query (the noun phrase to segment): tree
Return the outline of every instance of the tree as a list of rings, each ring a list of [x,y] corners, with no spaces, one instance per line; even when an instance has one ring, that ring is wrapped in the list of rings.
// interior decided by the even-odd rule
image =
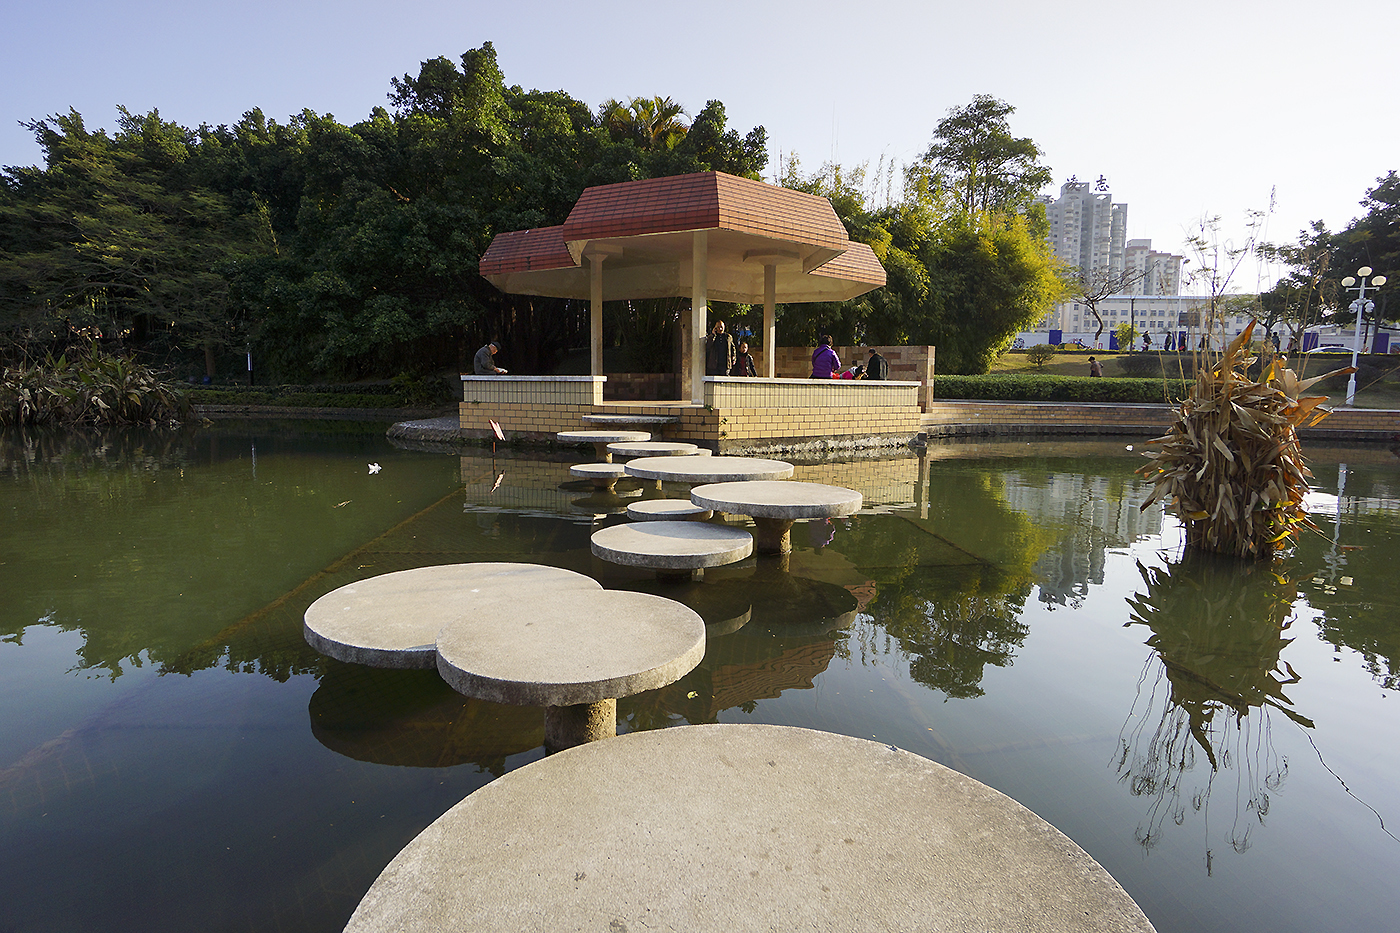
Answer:
[[[1069,300],[1083,304],[1092,316],[1097,324],[1094,340],[1097,345],[1100,341],[1106,325],[1098,307],[1103,300],[1112,295],[1121,294],[1143,277],[1145,273],[1134,270],[1119,270],[1107,267],[1099,267],[1086,272],[1077,268],[1070,270],[1067,287]]]
[[[1019,212],[1053,179],[1050,169],[1039,162],[1042,152],[1031,139],[1012,137],[1007,118],[1016,108],[990,95],[979,94],[965,107],[951,109],[936,127],[933,142],[922,158],[933,170],[935,180],[953,191],[958,202],[969,212]]]
[[[1266,261],[1280,263],[1288,269],[1287,274],[1279,278],[1271,289],[1259,295],[1259,319],[1270,333],[1280,323],[1289,329],[1292,346],[1301,348],[1306,328],[1319,322],[1325,309],[1335,303],[1336,284],[1328,275],[1334,251],[1333,236],[1321,221],[1314,221],[1307,230],[1300,231],[1296,244],[1259,244],[1258,253]]]
[[[599,121],[615,142],[631,141],[640,148],[673,150],[685,136],[689,127],[680,118],[686,116],[684,107],[668,97],[655,96],[651,98],[637,97],[624,104],[614,99],[604,102],[599,111]]]
[[[1385,274],[1395,281],[1400,272],[1400,176],[1392,169],[1370,189],[1360,204],[1367,210],[1365,215],[1352,221],[1346,228],[1333,236],[1329,278],[1337,280],[1346,276],[1354,276],[1359,267],[1370,266],[1376,274]],[[1383,289],[1377,296],[1375,316],[1377,321],[1397,319],[1400,315],[1400,305],[1395,309],[1388,309],[1389,292]],[[1354,317],[1347,306],[1350,302],[1342,302],[1336,317],[1339,323],[1351,323]]]

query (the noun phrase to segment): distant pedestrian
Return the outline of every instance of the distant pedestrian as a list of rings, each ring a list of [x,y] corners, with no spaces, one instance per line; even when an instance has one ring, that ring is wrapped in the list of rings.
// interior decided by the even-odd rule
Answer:
[[[1144,352],[1151,350],[1152,339],[1150,334],[1145,333],[1142,335],[1143,347]]]
[[[866,380],[887,381],[889,369],[887,360],[873,348],[870,347],[865,376]]]
[[[829,335],[823,335],[819,344],[812,356],[812,367],[811,378],[818,379],[831,379],[840,369],[840,361],[832,346],[833,338]]]
[[[1088,361],[1089,363],[1089,375],[1092,377],[1102,377],[1102,367],[1100,362],[1095,357],[1090,356]]]
[[[500,343],[493,341],[478,350],[474,357],[473,368],[474,375],[487,375],[506,374],[508,370],[496,366],[493,358],[500,348]]]
[[[734,366],[737,353],[734,335],[726,333],[724,321],[720,320],[715,322],[706,343],[706,376],[727,376]]]
[[[1170,352],[1173,350],[1173,337],[1170,332],[1164,336],[1164,352]]]
[[[733,377],[756,377],[756,370],[754,362],[749,350],[748,342],[740,340],[735,361],[728,374]]]

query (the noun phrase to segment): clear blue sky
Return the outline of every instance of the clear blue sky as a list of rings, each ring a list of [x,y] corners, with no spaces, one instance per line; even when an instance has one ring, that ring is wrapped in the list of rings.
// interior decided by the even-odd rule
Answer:
[[[1181,251],[1185,232],[1205,214],[1222,214],[1228,235],[1238,237],[1246,209],[1266,207],[1277,190],[1267,238],[1286,241],[1314,217],[1338,229],[1361,212],[1357,203],[1378,176],[1400,165],[1400,131],[1392,114],[1399,84],[1390,70],[1400,33],[1393,5],[1374,0],[1130,3],[1071,0],[782,2],[713,0],[709,3],[523,0],[402,0],[394,4],[359,0],[248,0],[233,5],[167,0],[12,0],[0,28],[0,165],[37,164],[42,154],[20,122],[76,108],[91,127],[113,128],[118,104],[190,125],[232,123],[254,106],[280,121],[306,107],[352,124],[386,101],[390,77],[416,71],[420,61],[494,42],[508,84],[563,90],[593,106],[610,97],[670,95],[694,114],[711,98],[724,101],[733,128],[768,127],[772,170],[781,152],[796,152],[809,172],[834,158],[846,166],[915,160],[927,147],[938,119],[982,92],[1014,104],[1013,132],[1036,140],[1059,182],[1106,176],[1115,199],[1129,204],[1129,236],[1152,238],[1155,247]],[[1257,273],[1251,268],[1237,284],[1252,292]]]

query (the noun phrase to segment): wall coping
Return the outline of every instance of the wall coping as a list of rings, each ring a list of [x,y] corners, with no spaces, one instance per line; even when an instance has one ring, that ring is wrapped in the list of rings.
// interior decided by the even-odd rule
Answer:
[[[462,381],[508,382],[594,382],[601,383],[607,381],[608,376],[520,375],[485,375],[461,374]]]
[[[819,379],[804,378],[732,377],[706,376],[703,380],[708,383],[720,383],[742,385],[799,385],[803,386],[822,385],[855,386],[868,388],[883,386],[922,386],[921,382],[915,381]]]

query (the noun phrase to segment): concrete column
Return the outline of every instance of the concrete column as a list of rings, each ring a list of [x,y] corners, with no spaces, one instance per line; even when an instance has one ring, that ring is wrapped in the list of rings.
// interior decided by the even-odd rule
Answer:
[[[707,330],[707,231],[701,230],[693,232],[692,259],[691,359],[690,364],[691,400],[697,404],[704,404],[705,347],[704,343]]]
[[[598,376],[603,375],[602,344],[603,292],[603,265],[606,255],[596,254],[589,255],[590,265],[590,347],[591,375]]]
[[[776,279],[776,264],[764,264],[764,303],[763,334],[765,365],[765,376],[770,379],[775,377],[776,353],[775,311]]]
[[[547,706],[545,710],[545,748],[549,754],[591,742],[616,736],[617,699],[606,699],[593,703],[565,706]]]

